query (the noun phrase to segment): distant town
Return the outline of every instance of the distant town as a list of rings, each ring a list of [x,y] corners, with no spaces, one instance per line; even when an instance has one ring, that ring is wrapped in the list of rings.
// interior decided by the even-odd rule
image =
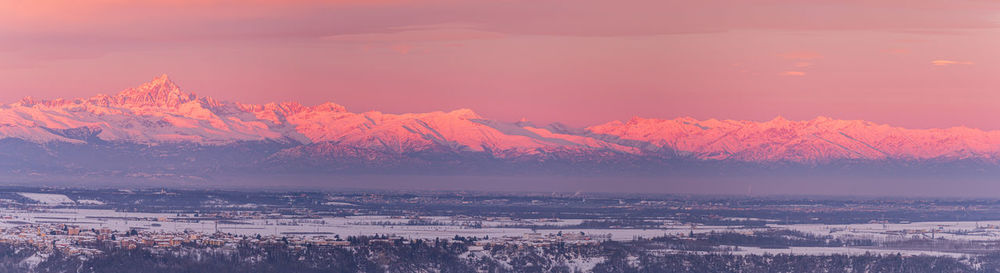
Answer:
[[[270,272],[264,267],[283,262],[300,266],[300,272],[407,272],[444,271],[442,266],[451,266],[462,272],[619,272],[608,267],[652,268],[670,262],[709,255],[732,262],[752,263],[767,269],[772,261],[761,257],[781,256],[808,264],[810,259],[863,259],[855,262],[877,263],[892,258],[918,263],[943,263],[962,268],[988,268],[1000,243],[1000,200],[972,199],[875,199],[800,197],[696,196],[581,193],[414,192],[408,191],[288,192],[173,189],[98,189],[9,187],[0,189],[0,270],[38,272],[68,272],[72,268],[90,268],[99,273],[106,258],[161,272],[177,271],[176,264],[214,269],[218,272]],[[413,270],[394,270],[392,261],[409,263]],[[233,267],[233,259],[247,261]]]

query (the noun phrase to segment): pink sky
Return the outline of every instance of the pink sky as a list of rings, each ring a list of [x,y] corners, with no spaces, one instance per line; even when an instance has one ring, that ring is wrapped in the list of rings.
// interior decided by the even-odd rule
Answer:
[[[881,1],[739,0],[723,1],[625,0],[524,0],[480,1],[458,0],[209,1],[41,0],[37,1],[0,1],[0,102],[12,102],[24,97],[88,97],[98,93],[113,93],[167,72],[185,90],[221,99],[253,103],[289,100],[312,104],[331,100],[353,111],[416,112],[472,108],[485,117],[509,121],[525,118],[540,123],[562,121],[579,127],[634,116],[665,118],[679,117],[767,120],[779,115],[792,119],[810,119],[816,116],[865,120],[917,128],[964,126],[1000,130],[1000,2],[985,0],[887,0]]]

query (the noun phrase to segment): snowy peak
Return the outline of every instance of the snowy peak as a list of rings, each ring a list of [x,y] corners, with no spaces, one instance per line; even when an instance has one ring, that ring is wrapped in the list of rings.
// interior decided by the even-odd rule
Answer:
[[[16,103],[14,104],[19,106],[32,107],[38,105],[49,107],[57,107],[63,105],[74,103],[78,103],[80,101],[68,101],[64,99],[46,100],[42,99],[38,99],[31,96],[26,96]]]
[[[310,107],[311,112],[312,111],[323,112],[336,112],[340,113],[347,112],[346,108],[340,105],[330,102],[325,102],[325,103],[318,105]]]
[[[297,102],[289,102],[273,103],[262,104],[264,105],[244,104],[239,104],[240,108],[245,111],[257,113],[262,112],[268,112],[268,114],[273,114],[283,116],[291,116],[302,113],[309,112],[323,112],[344,113],[348,112],[346,108],[340,105],[331,102],[327,102],[313,106],[305,106]]]
[[[240,104],[239,106],[241,110],[253,113],[260,113],[265,112],[271,115],[290,116],[305,111],[307,108],[299,103],[295,102],[287,102],[275,103],[274,102],[261,105],[251,104]]]
[[[1000,131],[986,131],[961,127],[923,130],[901,128],[859,120],[839,120],[823,117],[802,121],[792,121],[780,117],[764,122],[729,120],[709,120],[701,121],[685,118],[670,120],[648,119],[634,119],[626,123],[612,122],[586,128],[593,135],[610,136],[623,141],[635,141],[652,144],[658,149],[676,151],[681,154],[702,160],[733,160],[749,162],[782,162],[821,163],[842,160],[924,160],[947,161],[974,159],[994,162],[1000,159]]]
[[[467,108],[461,108],[463,109],[459,109],[449,112],[448,114],[452,116],[456,117],[460,119],[470,120],[477,119],[483,119],[483,118],[472,110]]]
[[[699,119],[688,117],[669,119],[634,118],[579,129],[557,124],[539,127],[526,120],[508,123],[487,119],[470,109],[421,113],[392,114],[379,112],[352,113],[342,106],[331,102],[308,106],[295,102],[244,104],[220,101],[185,92],[165,74],[137,87],[124,90],[112,96],[100,95],[87,99],[65,99],[43,100],[27,97],[18,102],[0,107],[0,139],[19,139],[34,143],[60,142],[77,144],[130,143],[148,144],[177,143],[217,146],[251,142],[278,143],[295,147],[282,152],[282,156],[342,158],[347,153],[356,156],[378,155],[394,157],[432,153],[455,155],[474,154],[494,159],[543,158],[558,154],[573,154],[580,161],[602,161],[621,156],[645,160],[678,159],[750,162],[765,164],[780,162],[815,164],[843,161],[885,161],[900,160],[949,161],[970,160],[1000,163],[1000,131],[986,131],[962,127],[943,129],[914,130],[859,120],[840,120],[827,117],[798,121],[778,117],[767,121]]]
[[[185,103],[197,100],[196,95],[183,92],[175,83],[171,81],[167,75],[163,74],[149,82],[145,83],[138,87],[127,89],[112,97],[102,98],[101,101],[108,103],[112,105],[127,107],[152,107],[175,108]]]

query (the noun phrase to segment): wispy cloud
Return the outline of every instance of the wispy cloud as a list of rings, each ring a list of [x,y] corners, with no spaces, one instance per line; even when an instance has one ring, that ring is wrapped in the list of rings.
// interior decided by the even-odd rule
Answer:
[[[374,43],[387,42],[391,43],[400,42],[439,42],[469,40],[475,40],[496,39],[505,38],[504,34],[500,33],[477,30],[471,27],[442,25],[433,25],[425,27],[419,26],[391,29],[400,31],[335,35],[321,38],[329,41]]]
[[[937,66],[942,66],[961,65],[970,65],[974,64],[973,62],[965,61],[944,60],[935,60],[930,62],[932,63],[930,64]]]
[[[781,73],[778,75],[787,76],[805,76],[806,74],[805,72],[799,71],[785,71]]]

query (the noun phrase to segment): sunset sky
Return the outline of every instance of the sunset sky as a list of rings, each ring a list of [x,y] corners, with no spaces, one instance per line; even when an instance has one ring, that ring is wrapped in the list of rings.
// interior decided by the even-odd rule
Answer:
[[[410,1],[406,0],[256,1],[138,1],[116,0],[72,1],[30,1],[0,0],[0,102],[9,103],[28,95],[42,98],[87,97],[100,93],[113,93],[166,73],[185,90],[221,99],[252,103],[295,100],[309,105],[331,100],[353,111],[418,112],[471,108],[486,117],[509,122],[523,118],[540,123],[559,121],[580,127],[635,116],[662,118],[680,117],[767,120],[779,115],[789,119],[810,119],[817,116],[866,120],[914,128],[964,126],[1000,130],[1000,1],[860,0],[683,1],[663,0],[592,0]]]

